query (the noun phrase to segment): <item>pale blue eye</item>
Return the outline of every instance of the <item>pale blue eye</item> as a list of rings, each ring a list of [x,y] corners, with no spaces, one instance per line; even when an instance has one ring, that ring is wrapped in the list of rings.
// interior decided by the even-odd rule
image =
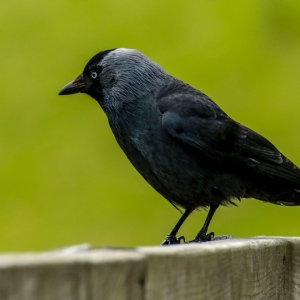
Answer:
[[[98,76],[97,72],[92,72],[91,74],[91,78],[94,79],[96,79]]]

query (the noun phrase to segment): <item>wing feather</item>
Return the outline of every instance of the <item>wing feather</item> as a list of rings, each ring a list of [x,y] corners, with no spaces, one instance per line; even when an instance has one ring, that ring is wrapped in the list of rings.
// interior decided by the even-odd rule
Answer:
[[[300,170],[281,153],[277,149],[275,146],[262,136],[241,124],[236,122],[228,117],[220,108],[205,95],[200,93],[189,95],[187,94],[174,96],[170,99],[166,97],[159,100],[159,105],[162,115],[162,125],[169,134],[184,144],[199,150],[204,154],[220,163],[232,164],[238,164],[240,168],[274,178],[298,185],[300,184]]]

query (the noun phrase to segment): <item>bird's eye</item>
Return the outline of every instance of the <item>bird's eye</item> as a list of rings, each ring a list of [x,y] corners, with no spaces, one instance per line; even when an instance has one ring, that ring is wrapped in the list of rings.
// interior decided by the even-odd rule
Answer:
[[[97,72],[92,72],[91,74],[91,78],[94,79],[96,79],[98,76]]]

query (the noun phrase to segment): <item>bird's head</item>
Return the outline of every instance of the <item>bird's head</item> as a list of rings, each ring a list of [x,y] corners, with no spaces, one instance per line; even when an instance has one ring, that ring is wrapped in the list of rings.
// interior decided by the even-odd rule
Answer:
[[[86,93],[98,101],[102,107],[109,106],[116,106],[121,105],[125,102],[129,102],[135,99],[138,99],[150,92],[156,87],[162,83],[167,75],[162,68],[139,52],[135,50],[122,48],[118,48],[100,52],[93,57],[86,65],[83,72],[74,80],[65,86],[59,93],[59,95],[66,95],[78,93]]]

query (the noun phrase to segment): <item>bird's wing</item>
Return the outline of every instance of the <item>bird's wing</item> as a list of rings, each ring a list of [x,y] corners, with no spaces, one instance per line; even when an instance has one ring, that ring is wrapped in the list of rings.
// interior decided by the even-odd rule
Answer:
[[[298,185],[300,184],[300,170],[277,150],[275,146],[262,136],[248,128],[238,123],[231,119],[211,100],[206,96],[199,92],[199,94],[194,93],[190,94],[174,94],[160,98],[158,101],[158,106],[162,115],[162,125],[169,134],[186,146],[196,149],[219,163],[234,165],[240,168],[251,170],[257,173]]]

